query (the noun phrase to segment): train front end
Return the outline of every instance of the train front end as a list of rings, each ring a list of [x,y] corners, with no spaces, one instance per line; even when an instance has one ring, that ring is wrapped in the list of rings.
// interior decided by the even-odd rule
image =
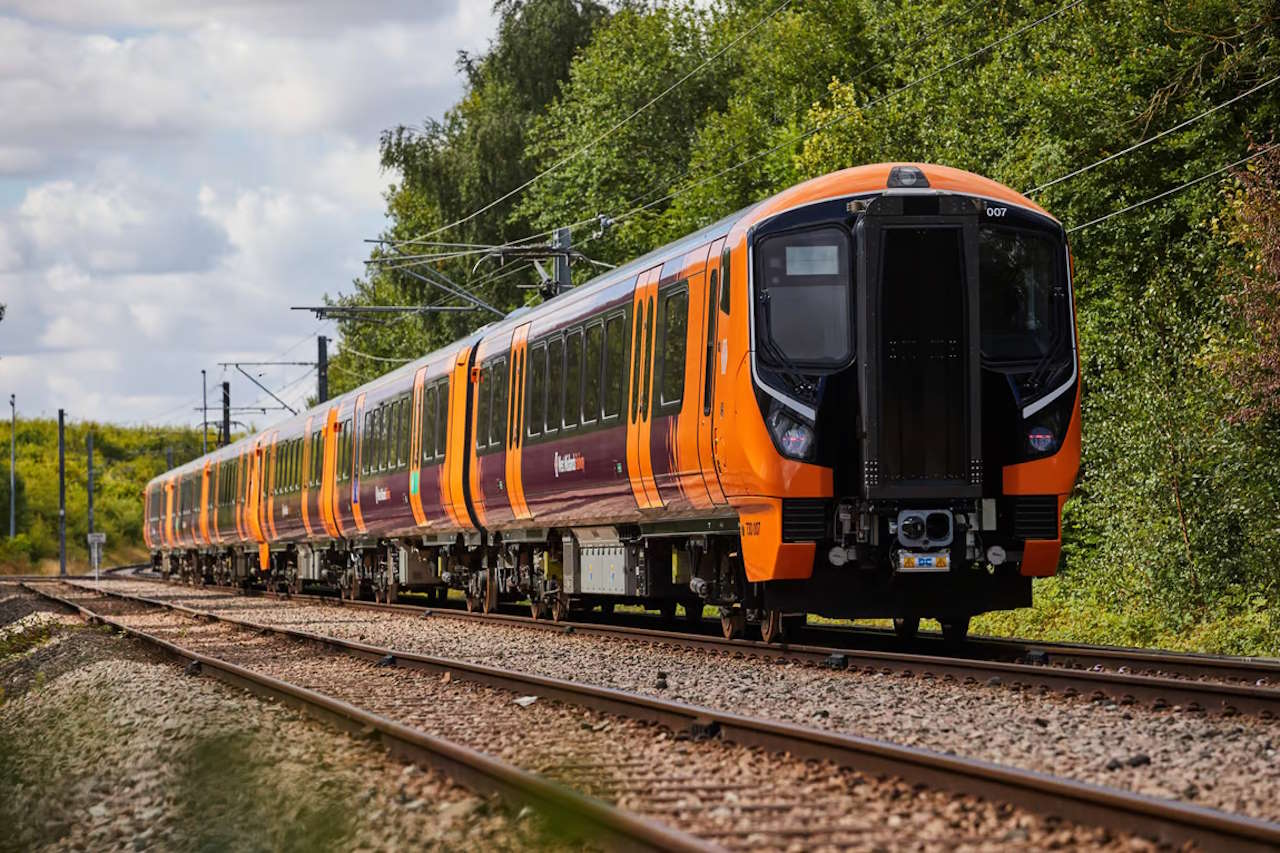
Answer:
[[[1030,605],[1031,578],[1055,573],[1060,554],[1061,510],[1078,473],[1080,454],[1080,386],[1069,252],[1061,223],[1005,187],[958,170],[902,163],[871,171],[882,183],[877,189],[786,205],[754,222],[745,236],[749,274],[750,379],[764,429],[780,462],[772,468],[776,482],[759,488],[777,495],[776,543],[753,542],[744,522],[743,550],[751,577],[752,548],[780,553],[790,545],[813,543],[811,575],[764,583],[764,605],[771,610],[815,612],[844,617],[892,617],[909,634],[921,617],[940,619],[947,630],[963,634],[973,613]],[[794,485],[823,482],[816,492]]]

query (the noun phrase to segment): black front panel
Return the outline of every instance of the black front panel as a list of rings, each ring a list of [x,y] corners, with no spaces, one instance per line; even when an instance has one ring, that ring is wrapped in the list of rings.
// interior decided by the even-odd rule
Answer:
[[[978,205],[964,196],[915,197],[884,195],[872,201],[855,228],[856,247],[859,408],[862,416],[862,495],[870,499],[952,499],[980,496],[982,485],[982,422],[980,371],[977,242]]]
[[[958,228],[888,228],[882,241],[881,433],[880,455],[881,477],[885,483],[920,480],[966,480],[969,460],[965,441],[966,383],[965,273],[963,263],[962,231]]]

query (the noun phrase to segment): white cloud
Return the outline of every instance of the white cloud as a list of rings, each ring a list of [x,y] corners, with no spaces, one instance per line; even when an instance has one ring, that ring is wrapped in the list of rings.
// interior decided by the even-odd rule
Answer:
[[[382,128],[442,113],[461,92],[452,61],[457,49],[481,49],[493,26],[487,3],[252,2],[236,0],[191,5],[127,0],[67,0],[54,4],[17,0],[0,13],[0,115],[4,115],[0,163],[0,298],[9,307],[0,329],[0,392],[17,392],[20,412],[51,414],[63,405],[75,416],[129,422],[161,419],[192,422],[201,368],[208,369],[211,389],[222,376],[219,360],[272,358],[295,343],[294,360],[314,358],[315,319],[289,306],[316,303],[360,273],[367,248],[361,241],[383,227],[383,190],[394,178],[380,172],[376,136]],[[229,372],[237,406],[264,396],[246,380]],[[306,368],[265,369],[262,382],[274,387],[299,378]],[[285,395],[299,402],[312,385],[302,378]]]

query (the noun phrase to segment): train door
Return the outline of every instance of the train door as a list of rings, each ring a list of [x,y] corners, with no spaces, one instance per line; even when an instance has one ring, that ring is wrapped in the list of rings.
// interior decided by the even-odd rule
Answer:
[[[363,445],[371,439],[366,434],[364,422],[366,394],[362,393],[357,396],[354,404],[350,439],[344,438],[344,442],[350,440],[352,458],[350,466],[351,474],[350,501],[352,517],[358,531],[362,533],[367,532],[367,527],[364,519],[361,499],[363,456]]]
[[[630,375],[627,417],[627,468],[633,494],[640,509],[655,509],[663,506],[653,474],[651,435],[651,424],[656,300],[656,293],[662,269],[657,267],[637,276],[633,298],[633,315]]]
[[[732,485],[723,478],[725,453],[733,443],[727,432],[733,407],[732,394],[738,368],[743,354],[731,355],[731,323],[735,275],[745,282],[746,271],[745,258],[745,243],[739,251],[739,261],[735,264],[732,258],[732,248],[726,244],[720,250],[718,267],[719,289],[717,309],[714,313],[714,349],[711,367],[711,411],[709,415],[710,447],[712,466],[716,475],[716,486],[723,498],[726,490],[732,491]]]
[[[440,476],[442,506],[446,515],[455,526],[462,529],[478,527],[479,523],[467,488],[471,451],[473,445],[471,408],[472,402],[472,387],[471,370],[477,346],[461,348],[456,355],[448,388],[448,403],[441,409],[447,413],[446,448]]]
[[[705,272],[706,292],[700,339],[705,341],[705,346],[699,348],[701,388],[697,389],[698,453],[703,482],[713,504],[722,505],[727,503],[716,468],[713,441],[713,426],[715,418],[715,392],[718,376],[718,337],[721,333],[720,292],[722,285],[722,254],[724,243],[722,238],[711,245]]]
[[[522,463],[525,428],[528,349],[528,339],[530,324],[526,323],[514,330],[509,365],[509,381],[507,427],[505,438],[506,462],[506,478],[512,515],[515,520],[526,520],[532,517],[525,498]]]

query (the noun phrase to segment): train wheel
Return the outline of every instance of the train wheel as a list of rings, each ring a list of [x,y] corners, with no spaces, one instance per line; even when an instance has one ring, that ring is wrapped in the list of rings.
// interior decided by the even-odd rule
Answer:
[[[745,627],[745,612],[740,608],[733,609],[721,608],[721,622],[722,632],[725,639],[733,639],[742,635]]]
[[[915,638],[918,632],[920,621],[920,617],[893,618],[893,625],[896,636],[901,640],[907,641]]]
[[[553,621],[557,622],[564,621],[568,614],[568,600],[562,595],[557,595],[552,599],[551,606],[551,614]]]
[[[949,644],[956,645],[962,644],[966,640],[970,624],[970,618],[966,616],[962,618],[958,618],[942,622],[942,632],[944,640]]]
[[[615,602],[611,601],[607,601],[600,604],[600,611],[603,616],[609,616],[613,615],[615,608]]]
[[[783,616],[781,611],[776,609],[769,609],[764,612],[760,625],[762,640],[768,644],[780,641],[783,637]]]
[[[399,593],[399,585],[398,581],[394,581],[389,584],[386,593],[386,597],[387,603],[392,604],[397,602]]]
[[[531,618],[537,620],[542,617],[544,608],[542,600],[540,598],[530,595],[530,604]]]
[[[498,587],[493,573],[491,572],[484,586],[482,602],[482,608],[484,613],[488,614],[496,611],[498,603]]]
[[[472,613],[476,612],[479,608],[480,600],[478,597],[473,595],[468,591],[465,596],[465,608],[467,612]]]

